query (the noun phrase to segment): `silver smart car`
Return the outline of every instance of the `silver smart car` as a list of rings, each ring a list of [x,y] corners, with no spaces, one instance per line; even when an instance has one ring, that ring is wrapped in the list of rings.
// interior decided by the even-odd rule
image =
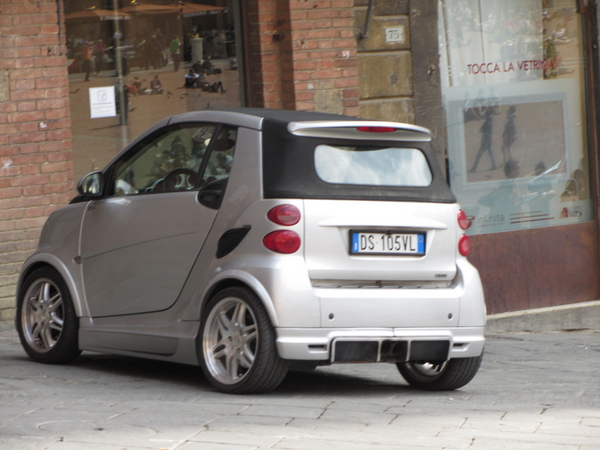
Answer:
[[[53,213],[43,228],[38,249],[25,263],[18,283],[16,323],[24,349],[36,362],[67,363],[87,350],[199,365],[214,388],[227,393],[255,393],[275,389],[290,367],[313,367],[335,363],[395,363],[403,377],[414,387],[436,390],[458,389],[472,380],[480,365],[484,346],[485,304],[478,271],[468,262],[469,241],[463,231],[470,225],[446,183],[432,151],[430,131],[417,126],[310,112],[251,109],[196,111],[166,118],[135,140],[102,171],[85,175],[71,204]]]

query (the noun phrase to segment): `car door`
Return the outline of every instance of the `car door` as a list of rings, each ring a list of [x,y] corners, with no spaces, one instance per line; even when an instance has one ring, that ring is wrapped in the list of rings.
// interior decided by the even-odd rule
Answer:
[[[200,187],[212,181],[214,168],[208,163],[216,159],[216,143],[222,141],[222,136],[228,137],[230,142],[227,161],[231,165],[235,143],[235,130],[217,126],[194,124],[168,127],[155,133],[127,152],[109,168],[107,195],[104,199],[89,202],[84,216],[81,233],[81,253],[83,278],[86,298],[92,317],[97,317],[144,313],[165,310],[174,304],[201,249],[218,212],[219,203],[202,201]],[[221,178],[228,176],[228,170],[224,169],[219,173]]]

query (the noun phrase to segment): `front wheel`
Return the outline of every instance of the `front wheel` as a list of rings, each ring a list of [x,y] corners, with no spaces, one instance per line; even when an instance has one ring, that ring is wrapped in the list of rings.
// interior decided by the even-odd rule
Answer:
[[[22,345],[30,357],[36,361],[47,363],[67,363],[73,360],[81,353],[78,347],[78,322],[69,291],[63,279],[53,268],[44,267],[35,270],[26,278],[20,290],[17,307],[17,328]]]
[[[219,390],[226,393],[245,394],[265,392],[275,389],[285,377],[288,367],[287,362],[279,358],[275,345],[275,334],[267,314],[260,300],[251,290],[241,287],[226,288],[214,296],[208,304],[204,313],[200,332],[201,362],[204,374],[212,385]]]
[[[398,369],[405,380],[412,386],[420,389],[438,391],[452,390],[460,388],[468,384],[475,376],[480,366],[483,355],[477,357],[452,359],[446,362],[426,363],[417,363],[413,362],[405,363],[397,363]]]

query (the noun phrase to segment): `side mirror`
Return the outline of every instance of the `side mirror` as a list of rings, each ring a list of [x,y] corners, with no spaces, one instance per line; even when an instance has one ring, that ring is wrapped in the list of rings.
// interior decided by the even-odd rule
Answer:
[[[102,194],[103,187],[102,176],[102,172],[93,172],[88,174],[81,179],[77,186],[77,190],[81,195],[88,196],[97,197]]]

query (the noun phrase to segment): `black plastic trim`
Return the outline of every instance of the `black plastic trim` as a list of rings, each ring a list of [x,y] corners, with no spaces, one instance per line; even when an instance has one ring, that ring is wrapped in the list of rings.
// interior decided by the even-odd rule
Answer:
[[[428,362],[447,361],[450,348],[450,341],[412,341],[410,345],[410,349],[409,362]]]
[[[227,255],[233,251],[242,241],[251,229],[251,225],[246,225],[241,227],[227,230],[219,239],[218,244],[216,255],[217,258],[221,258]]]

